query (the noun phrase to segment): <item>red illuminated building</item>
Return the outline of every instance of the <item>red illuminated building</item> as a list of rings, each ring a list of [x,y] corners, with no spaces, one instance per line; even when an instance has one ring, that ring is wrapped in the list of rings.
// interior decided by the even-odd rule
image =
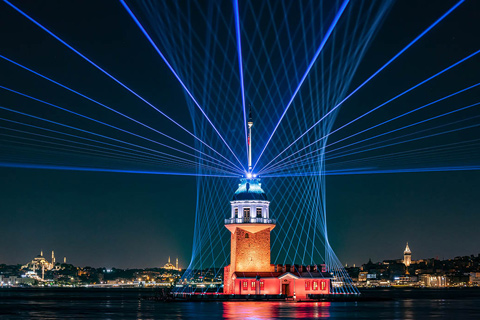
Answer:
[[[230,264],[224,268],[224,294],[246,295],[251,294],[280,294],[297,299],[307,299],[309,294],[330,294],[330,275],[320,266],[276,265],[270,263],[270,231],[275,228],[276,221],[269,217],[269,202],[264,191],[261,187],[260,180],[254,177],[242,179],[231,203],[231,217],[225,220],[225,226],[231,233],[231,259]]]

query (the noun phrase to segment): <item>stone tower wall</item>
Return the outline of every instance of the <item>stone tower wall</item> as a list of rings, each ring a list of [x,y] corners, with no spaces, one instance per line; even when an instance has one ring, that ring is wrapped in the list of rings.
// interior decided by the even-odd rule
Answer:
[[[238,227],[232,235],[231,242],[231,251],[232,257],[231,261],[235,271],[242,272],[271,272],[270,257],[270,229],[268,228],[254,233],[248,232]]]

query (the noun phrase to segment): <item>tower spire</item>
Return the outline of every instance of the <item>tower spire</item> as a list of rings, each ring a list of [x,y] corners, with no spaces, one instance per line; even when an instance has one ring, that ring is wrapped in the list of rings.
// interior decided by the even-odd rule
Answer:
[[[248,170],[250,174],[252,170],[252,145],[251,136],[253,124],[252,111],[252,107],[250,103],[249,108],[249,118],[247,123],[248,127]]]
[[[411,251],[408,245],[408,243],[407,241],[406,247],[404,251],[404,254],[411,254]]]

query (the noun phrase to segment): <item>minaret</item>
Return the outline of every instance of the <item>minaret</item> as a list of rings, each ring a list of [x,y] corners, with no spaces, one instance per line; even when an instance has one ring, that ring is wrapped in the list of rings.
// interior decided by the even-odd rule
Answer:
[[[66,264],[66,257],[64,257],[64,262],[62,263]]]
[[[407,241],[406,247],[404,251],[404,261],[403,261],[406,267],[409,267],[411,263],[411,251],[408,245],[408,243]]]
[[[178,256],[176,259],[176,269],[179,270],[178,267]]]
[[[52,249],[52,269],[55,265],[55,259],[54,252]]]
[[[252,169],[252,135],[251,137],[253,124],[252,113],[251,106],[250,104],[249,111],[249,118],[247,123],[248,127],[248,172],[251,173]]]
[[[41,250],[40,256],[44,257],[43,256],[43,250]]]
[[[168,262],[169,265],[171,261],[170,256],[169,255]]]

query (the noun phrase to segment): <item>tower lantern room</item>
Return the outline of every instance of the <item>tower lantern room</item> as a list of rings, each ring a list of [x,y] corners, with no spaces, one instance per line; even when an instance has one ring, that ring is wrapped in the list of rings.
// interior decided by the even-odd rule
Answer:
[[[230,218],[225,221],[226,224],[251,223],[276,223],[269,217],[269,205],[270,203],[267,198],[265,193],[261,187],[260,179],[256,178],[250,179],[241,179],[241,180],[231,202],[231,213]]]

